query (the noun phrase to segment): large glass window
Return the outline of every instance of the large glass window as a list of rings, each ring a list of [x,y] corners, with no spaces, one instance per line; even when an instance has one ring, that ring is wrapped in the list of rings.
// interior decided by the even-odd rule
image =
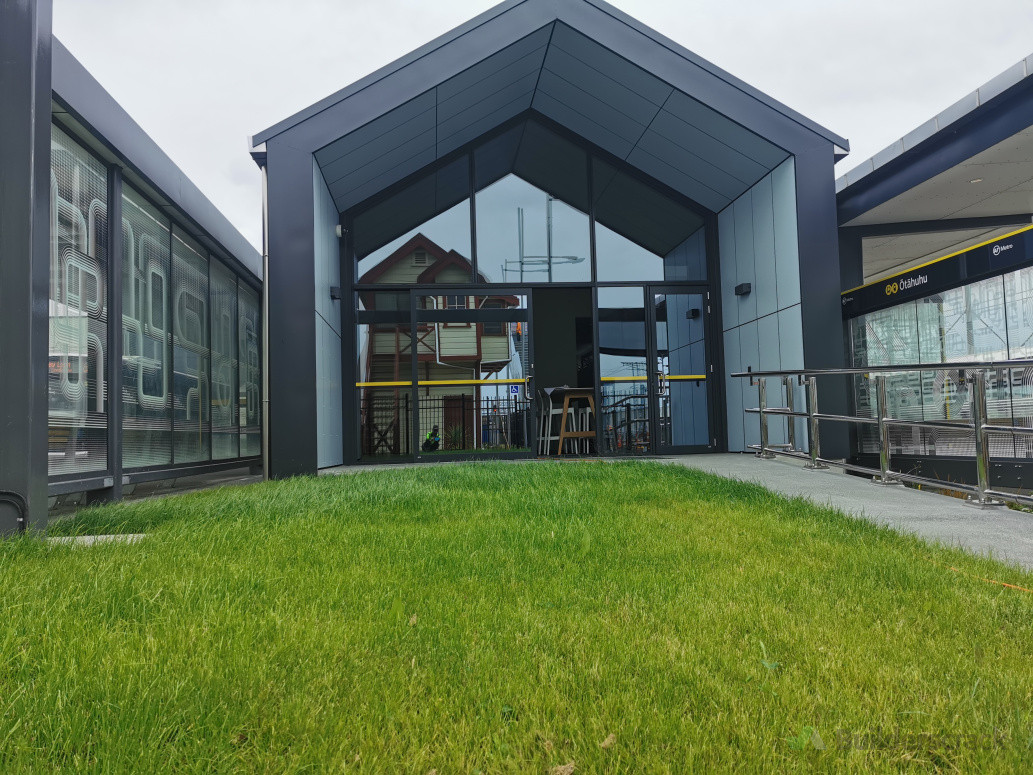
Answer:
[[[211,443],[209,423],[211,386],[210,379],[209,298],[208,264],[205,251],[193,239],[176,229],[173,233],[172,247],[174,287],[172,297],[173,309],[175,444],[175,463],[182,463],[210,460]]]
[[[258,293],[242,282],[238,285],[238,320],[239,396],[238,400],[240,435],[240,457],[254,457],[261,454],[261,390],[262,370],[260,348],[261,339],[260,318],[260,303]]]
[[[236,458],[239,450],[238,411],[237,405],[238,389],[237,282],[236,277],[217,260],[211,260],[211,332],[212,382],[211,398],[212,456],[216,460]]]
[[[478,268],[483,278],[490,282],[587,282],[591,280],[591,269],[588,207],[588,156],[582,148],[533,121],[529,121],[485,143],[474,152],[474,163],[477,176],[476,221]]]
[[[473,280],[469,188],[469,160],[463,157],[439,170],[423,176],[400,191],[370,206],[354,217],[352,224],[354,250],[358,260],[357,279],[360,284],[457,282],[467,283]]]
[[[595,219],[597,273],[599,281],[705,281],[707,276],[703,217],[649,185],[603,161],[596,158],[593,162],[593,196]]]
[[[172,322],[169,308],[170,288],[170,226],[168,220],[131,188],[125,187],[123,193],[123,237],[122,288],[123,310],[122,398],[123,414],[123,466],[127,468],[167,465],[172,462],[172,407],[170,387],[172,372]]]
[[[107,168],[55,126],[52,133],[50,289],[49,300],[49,471],[50,475],[104,471],[107,467],[107,307],[108,237]]]

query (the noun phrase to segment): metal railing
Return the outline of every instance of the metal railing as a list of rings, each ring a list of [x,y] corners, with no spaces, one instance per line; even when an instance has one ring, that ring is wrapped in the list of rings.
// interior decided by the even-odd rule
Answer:
[[[967,362],[863,367],[857,368],[737,372],[730,376],[746,379],[758,389],[758,407],[745,409],[746,414],[756,414],[759,419],[760,443],[747,445],[761,458],[770,459],[779,455],[808,461],[805,469],[820,470],[835,466],[852,472],[872,475],[874,483],[886,485],[909,483],[967,493],[970,502],[981,507],[1000,506],[1007,502],[1033,506],[1033,496],[993,489],[990,480],[990,436],[994,434],[1033,435],[1033,427],[996,424],[989,422],[986,397],[987,373],[1033,368],[1033,359],[989,362]],[[896,427],[918,429],[945,429],[974,433],[976,485],[971,485],[893,470],[890,430]],[[971,418],[946,420],[907,420],[890,417],[887,384],[887,375],[928,372],[942,370],[958,371],[970,389]],[[821,454],[820,425],[823,421],[875,427],[878,438],[879,469],[875,469],[846,461],[824,458]],[[844,415],[820,412],[818,405],[817,379],[824,377],[850,377],[875,378],[874,416]],[[771,444],[769,418],[787,418],[787,444]],[[769,405],[768,381],[773,379],[786,389],[786,406]],[[795,418],[806,419],[807,452],[800,450],[796,443]],[[806,388],[806,411],[797,411],[794,404],[794,384]]]

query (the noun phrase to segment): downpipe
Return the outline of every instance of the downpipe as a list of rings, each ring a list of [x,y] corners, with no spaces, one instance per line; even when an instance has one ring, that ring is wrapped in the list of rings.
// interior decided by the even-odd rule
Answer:
[[[262,237],[263,243],[262,256],[263,272],[262,295],[262,330],[261,334],[262,346],[262,455],[263,477],[267,482],[270,478],[270,439],[269,416],[270,399],[269,394],[269,264],[269,233],[268,182],[267,163],[261,165],[262,179]]]

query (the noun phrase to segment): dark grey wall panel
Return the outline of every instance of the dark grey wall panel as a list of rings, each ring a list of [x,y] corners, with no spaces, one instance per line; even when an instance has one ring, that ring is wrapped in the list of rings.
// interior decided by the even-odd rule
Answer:
[[[0,348],[0,536],[28,527],[44,528],[47,516],[48,380],[48,307],[50,234],[51,62],[51,1],[0,3],[0,106],[0,226]]]
[[[626,158],[634,146],[633,142],[579,113],[563,102],[552,97],[539,90],[535,95],[532,105],[534,109],[578,134],[603,149],[621,158]]]
[[[586,63],[591,63],[592,68],[657,106],[662,106],[673,90],[668,84],[640,67],[564,24],[557,24],[552,43],[559,49]],[[645,63],[649,60],[637,60]]]
[[[840,297],[841,290],[832,148],[827,146],[796,155],[795,163],[798,221],[804,359],[806,368],[841,368],[846,366],[845,342]],[[819,404],[823,412],[848,414],[850,393],[847,378],[827,378],[820,382]],[[828,457],[845,457],[849,452],[849,441],[845,426],[838,428],[834,425],[822,431],[822,454]]]
[[[580,123],[593,122],[604,127],[632,144],[639,138],[653,115],[644,116],[640,119],[634,118],[618,109],[605,98],[601,90],[588,92],[567,81],[546,68],[541,74],[538,85],[538,93],[551,97],[563,104],[582,117]],[[573,131],[579,131],[572,126]]]
[[[435,106],[432,98],[428,100],[417,100],[406,104],[403,110],[393,111],[390,120],[376,121],[316,153],[316,160],[320,163],[325,179],[332,183],[348,174],[350,170],[363,164],[383,153],[408,142],[435,127]]]
[[[269,348],[268,355],[270,472],[276,478],[313,473],[317,470],[316,331],[313,298],[315,283],[315,224],[312,155],[274,140],[267,147],[269,275],[266,279],[270,289],[268,306]]]
[[[706,186],[729,200],[742,192],[745,183],[728,174],[725,170],[703,157],[688,150],[651,130],[646,130],[638,144],[638,148],[664,161],[671,166],[697,181],[704,182]]]
[[[699,156],[708,159],[714,164],[741,182],[750,185],[767,173],[766,167],[743,153],[695,126],[686,122],[666,109],[659,112],[650,126],[650,130]]]
[[[636,148],[627,158],[628,162],[634,165],[649,175],[666,184],[703,206],[715,212],[720,210],[728,204],[729,199],[705,185],[683,173],[678,169],[640,148]]]
[[[631,86],[626,85],[626,81],[635,82],[637,78],[615,78],[564,51],[558,43],[549,47],[549,51],[545,61],[545,70],[554,73],[581,90],[598,94],[603,93],[614,107],[630,117],[646,120],[654,115],[672,91],[669,86],[653,79],[662,89],[659,100],[651,100]],[[628,72],[623,74],[634,76],[638,69],[629,63],[623,63]],[[593,62],[598,64],[601,56],[597,54]]]

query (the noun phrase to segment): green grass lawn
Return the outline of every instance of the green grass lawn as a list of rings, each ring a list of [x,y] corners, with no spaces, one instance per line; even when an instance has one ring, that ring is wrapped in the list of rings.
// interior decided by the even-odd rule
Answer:
[[[1028,771],[1033,764],[1033,594],[984,582],[979,575],[1033,589],[1033,574],[912,539],[763,489],[660,463],[489,463],[378,471],[222,489],[91,510],[52,527],[52,533],[148,532],[140,544],[71,548],[24,537],[0,544],[0,772],[277,772],[546,773],[573,762],[577,772],[838,771]]]

